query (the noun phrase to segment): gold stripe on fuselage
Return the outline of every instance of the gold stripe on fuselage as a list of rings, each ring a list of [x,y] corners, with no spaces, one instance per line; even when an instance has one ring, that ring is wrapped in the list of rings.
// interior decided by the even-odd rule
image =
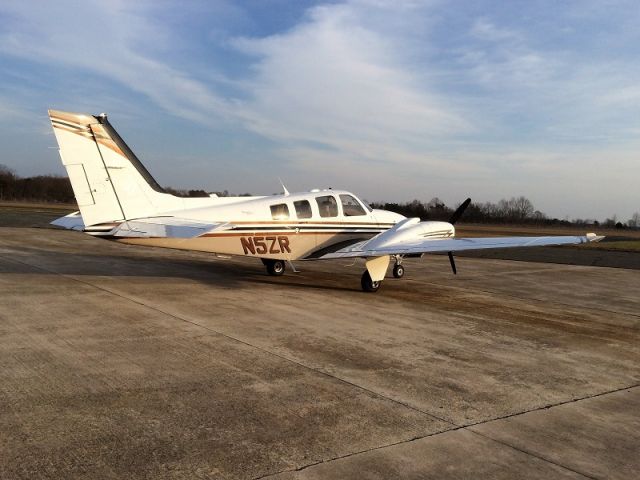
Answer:
[[[206,234],[198,237],[187,239],[152,237],[154,238],[115,238],[121,243],[198,251],[230,255],[253,256],[257,258],[267,258],[289,260],[296,260],[303,259],[322,249],[330,248],[333,244],[366,240],[378,234],[381,230],[373,232],[358,232],[351,230],[345,229],[340,231],[329,232],[323,231],[307,231],[283,230],[279,231],[257,230],[242,232],[235,231]]]

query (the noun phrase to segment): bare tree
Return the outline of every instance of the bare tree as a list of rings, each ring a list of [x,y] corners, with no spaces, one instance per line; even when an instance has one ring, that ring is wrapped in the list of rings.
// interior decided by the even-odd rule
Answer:
[[[14,172],[8,167],[6,165],[0,164],[0,200],[9,199],[13,197],[13,192],[15,188],[16,176]]]

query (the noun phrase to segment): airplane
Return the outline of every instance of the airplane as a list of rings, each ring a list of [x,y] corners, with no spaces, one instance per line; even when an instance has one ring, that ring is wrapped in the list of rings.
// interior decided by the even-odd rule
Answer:
[[[456,238],[454,225],[472,200],[464,201],[448,221],[422,221],[418,218],[407,218],[395,212],[372,208],[354,194],[345,190],[319,189],[291,194],[283,185],[284,193],[270,196],[240,196],[178,197],[164,191],[108,121],[106,114],[95,115],[49,110],[49,115],[59,148],[60,157],[69,177],[80,210],[55,220],[52,224],[106,239],[129,244],[208,252],[220,255],[241,255],[260,259],[271,276],[283,275],[288,264],[296,271],[293,261],[362,258],[366,262],[360,285],[365,292],[377,292],[393,258],[393,277],[404,277],[403,258],[438,252],[448,253],[453,274],[457,273],[453,252],[466,250],[588,243],[598,241],[605,237],[589,233],[583,236]]]

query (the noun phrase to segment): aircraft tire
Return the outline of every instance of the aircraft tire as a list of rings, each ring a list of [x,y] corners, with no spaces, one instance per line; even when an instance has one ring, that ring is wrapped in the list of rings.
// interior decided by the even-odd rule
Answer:
[[[284,274],[285,270],[285,262],[282,260],[264,260],[263,258],[263,262],[266,266],[268,274],[274,276],[280,276]]]
[[[368,271],[366,269],[362,276],[361,281],[362,290],[366,292],[372,293],[376,292],[379,288],[381,283],[380,281],[373,281]]]
[[[396,278],[401,278],[404,276],[405,272],[405,270],[403,266],[398,264],[394,266],[393,271],[393,276]]]

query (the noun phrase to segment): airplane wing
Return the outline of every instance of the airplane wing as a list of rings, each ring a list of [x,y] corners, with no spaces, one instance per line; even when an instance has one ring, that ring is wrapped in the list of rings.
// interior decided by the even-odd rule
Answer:
[[[345,246],[332,252],[328,252],[318,258],[324,259],[356,257],[376,257],[392,255],[402,255],[487,249],[587,243],[600,240],[604,237],[590,233],[584,236],[507,237],[469,238],[454,238],[455,231],[451,223],[437,222],[421,222],[418,218],[403,220],[387,231],[383,232],[368,240]]]

